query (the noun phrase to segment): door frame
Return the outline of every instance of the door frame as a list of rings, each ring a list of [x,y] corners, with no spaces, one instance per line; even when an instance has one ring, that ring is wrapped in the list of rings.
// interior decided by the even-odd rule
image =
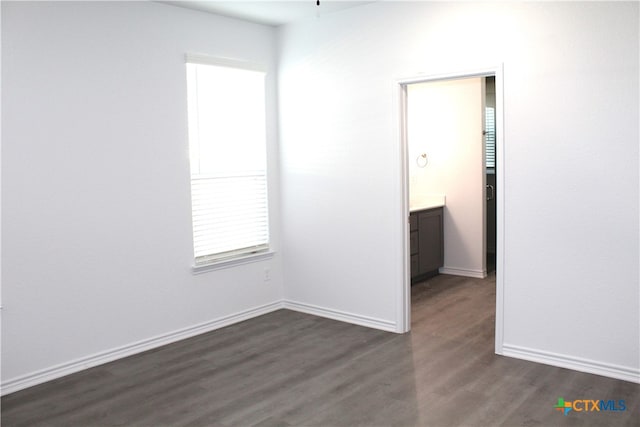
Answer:
[[[410,263],[409,230],[409,169],[407,127],[407,86],[411,84],[461,79],[466,78],[495,76],[496,96],[496,235],[496,305],[495,328],[495,354],[502,354],[503,350],[504,317],[505,257],[504,245],[505,229],[505,169],[504,142],[504,88],[503,63],[498,65],[463,71],[455,71],[432,75],[421,75],[397,79],[395,95],[398,108],[399,118],[396,122],[399,127],[400,168],[402,203],[400,211],[402,224],[402,246],[403,250],[402,263],[402,279],[397,294],[397,303],[396,332],[401,333],[409,332],[411,328],[411,286]]]

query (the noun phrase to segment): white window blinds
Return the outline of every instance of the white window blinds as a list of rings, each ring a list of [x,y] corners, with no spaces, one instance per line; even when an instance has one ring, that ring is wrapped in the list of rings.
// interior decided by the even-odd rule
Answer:
[[[495,115],[495,109],[492,107],[485,107],[485,136],[486,168],[495,168],[495,150],[496,138]]]
[[[187,67],[188,109],[194,254],[196,266],[268,250],[269,245],[269,232],[266,163],[265,94],[265,73],[252,66],[187,56]]]

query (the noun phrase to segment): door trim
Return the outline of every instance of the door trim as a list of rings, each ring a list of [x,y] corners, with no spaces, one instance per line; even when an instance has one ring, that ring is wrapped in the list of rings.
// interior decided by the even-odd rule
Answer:
[[[409,84],[477,77],[495,76],[496,94],[496,210],[496,306],[495,329],[495,354],[503,354],[504,318],[505,260],[504,242],[505,236],[505,180],[504,131],[504,91],[503,63],[493,66],[463,71],[455,71],[438,74],[414,76],[398,79],[395,86],[395,97],[399,115],[398,124],[399,148],[402,202],[399,212],[402,222],[402,282],[397,291],[397,312],[396,321],[398,333],[410,332],[411,326],[410,252],[408,235],[409,199],[409,179],[408,174],[409,166],[407,137],[406,133],[407,93],[406,89]]]

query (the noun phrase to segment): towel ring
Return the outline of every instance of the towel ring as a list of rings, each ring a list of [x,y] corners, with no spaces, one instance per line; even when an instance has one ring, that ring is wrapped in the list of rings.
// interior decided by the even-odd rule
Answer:
[[[421,153],[416,159],[416,163],[418,167],[423,168],[428,164],[428,160],[427,155],[426,153]]]

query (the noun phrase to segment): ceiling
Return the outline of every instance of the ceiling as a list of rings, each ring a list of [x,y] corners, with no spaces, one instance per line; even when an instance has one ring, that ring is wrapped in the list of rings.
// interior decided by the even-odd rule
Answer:
[[[160,1],[163,3],[217,14],[241,19],[266,25],[277,26],[297,21],[315,18],[338,11],[374,2],[370,1],[326,0],[320,0],[320,6],[316,5],[316,0],[262,1],[246,1],[242,0],[230,1],[200,0],[201,1],[179,0],[175,1]]]

